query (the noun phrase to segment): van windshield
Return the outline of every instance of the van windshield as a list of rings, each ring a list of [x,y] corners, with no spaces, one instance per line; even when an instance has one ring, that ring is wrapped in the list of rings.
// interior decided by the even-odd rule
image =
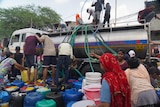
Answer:
[[[15,42],[19,42],[19,39],[20,35],[15,35],[13,36],[12,37],[12,43]]]

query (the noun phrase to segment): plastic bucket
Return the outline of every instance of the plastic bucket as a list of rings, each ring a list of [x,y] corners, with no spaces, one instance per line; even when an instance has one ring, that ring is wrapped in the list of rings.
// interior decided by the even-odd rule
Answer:
[[[87,72],[85,75],[85,77],[92,78],[100,78],[102,74],[98,72]]]
[[[100,77],[98,78],[90,78],[86,77],[85,80],[86,78],[86,84],[90,85],[91,84],[101,84],[101,78]]]
[[[73,103],[71,107],[87,107],[89,105],[95,105],[95,102],[91,100],[83,100],[81,101],[80,101]]]
[[[90,85],[91,84],[101,84],[101,73],[97,72],[88,72],[85,74],[86,84]]]
[[[84,95],[86,96],[87,100],[93,100],[97,106],[100,102],[100,93],[101,85],[99,84],[93,84],[91,85],[86,85],[84,88]]]

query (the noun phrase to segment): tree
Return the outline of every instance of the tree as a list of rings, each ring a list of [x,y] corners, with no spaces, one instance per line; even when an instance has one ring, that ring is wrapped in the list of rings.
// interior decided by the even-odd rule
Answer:
[[[15,7],[7,9],[0,8],[0,38],[3,37],[11,35],[11,33],[15,30],[23,28],[27,28],[30,27],[38,29],[42,29],[47,27],[48,28],[53,28],[53,26],[55,23],[59,23],[61,20],[61,19],[60,15],[55,12],[55,11],[48,7],[43,7],[32,5],[26,5],[28,6],[23,6]]]

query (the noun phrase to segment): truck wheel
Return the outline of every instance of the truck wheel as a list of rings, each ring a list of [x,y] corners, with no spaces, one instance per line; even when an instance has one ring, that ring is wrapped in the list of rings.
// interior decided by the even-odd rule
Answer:
[[[89,64],[88,64],[84,66],[80,71],[83,76],[85,76],[85,73],[88,72],[92,72],[91,68]],[[102,73],[103,76],[104,72],[102,69],[101,69],[99,64],[93,64],[94,72],[98,72]]]

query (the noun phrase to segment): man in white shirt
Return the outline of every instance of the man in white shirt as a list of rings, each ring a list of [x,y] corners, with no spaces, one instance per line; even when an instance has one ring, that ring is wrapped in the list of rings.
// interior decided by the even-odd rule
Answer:
[[[56,78],[55,82],[56,80],[56,85],[58,85],[58,83],[59,73],[62,71],[60,70],[64,70],[65,76],[65,81],[63,82],[67,83],[69,75],[69,66],[71,62],[71,59],[73,59],[73,51],[72,46],[68,43],[61,43],[58,47],[58,56],[57,67],[56,72],[56,76],[55,80]]]

